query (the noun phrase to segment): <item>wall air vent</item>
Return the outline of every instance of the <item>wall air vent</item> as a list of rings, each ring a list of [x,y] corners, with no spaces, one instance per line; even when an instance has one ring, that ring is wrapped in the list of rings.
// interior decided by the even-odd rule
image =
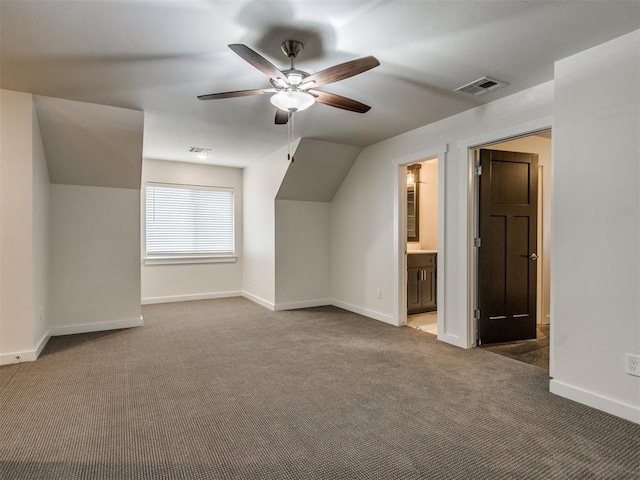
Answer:
[[[469,93],[476,96],[481,96],[499,89],[509,85],[508,83],[492,78],[486,76],[479,79],[469,83],[456,89],[455,91],[459,91]]]

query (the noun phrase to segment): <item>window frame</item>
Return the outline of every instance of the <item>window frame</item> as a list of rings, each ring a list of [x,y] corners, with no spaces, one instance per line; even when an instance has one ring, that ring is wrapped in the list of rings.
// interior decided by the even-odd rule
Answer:
[[[236,222],[236,189],[233,187],[223,187],[219,186],[186,184],[147,181],[144,185],[144,193],[143,197],[144,201],[143,210],[144,214],[143,257],[145,265],[176,264],[222,263],[232,263],[237,261],[236,234],[237,227]],[[147,209],[148,187],[156,187],[160,187],[191,190],[203,190],[231,192],[233,234],[233,251],[228,253],[175,253],[149,254],[147,246],[148,240],[147,217]]]

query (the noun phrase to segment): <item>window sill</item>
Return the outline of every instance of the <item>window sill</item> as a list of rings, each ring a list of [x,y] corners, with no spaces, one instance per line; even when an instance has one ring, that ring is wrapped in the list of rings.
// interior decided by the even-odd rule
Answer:
[[[218,255],[214,256],[160,256],[144,257],[144,265],[157,265],[180,264],[191,264],[214,263],[234,263],[238,260],[236,255]]]

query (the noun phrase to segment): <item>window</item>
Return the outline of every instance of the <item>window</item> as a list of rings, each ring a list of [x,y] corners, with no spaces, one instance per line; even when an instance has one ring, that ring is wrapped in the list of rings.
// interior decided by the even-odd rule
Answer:
[[[234,191],[230,188],[209,187],[182,185],[146,183],[146,256],[145,263],[155,263],[217,261],[235,261],[234,236]]]

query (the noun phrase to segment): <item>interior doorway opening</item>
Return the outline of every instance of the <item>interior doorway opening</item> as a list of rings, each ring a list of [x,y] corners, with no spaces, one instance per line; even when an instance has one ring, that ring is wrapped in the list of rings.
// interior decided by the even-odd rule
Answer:
[[[394,257],[394,283],[396,294],[394,298],[394,322],[396,326],[403,326],[407,325],[408,287],[408,264],[407,260],[409,247],[419,248],[420,240],[410,242],[407,234],[408,214],[409,209],[407,191],[412,180],[409,174],[414,172],[408,171],[407,166],[427,162],[428,167],[433,167],[437,172],[437,189],[432,185],[430,192],[426,193],[423,199],[433,199],[434,194],[437,199],[437,205],[434,201],[432,206],[436,206],[437,232],[422,233],[418,222],[418,237],[422,236],[423,240],[428,240],[433,233],[437,236],[437,256],[432,257],[438,274],[434,277],[435,287],[435,303],[437,307],[437,335],[439,340],[455,344],[458,338],[449,334],[447,330],[447,317],[445,305],[446,241],[445,235],[446,227],[446,211],[445,207],[446,189],[446,161],[448,148],[445,144],[393,160],[394,172]],[[423,227],[429,225],[428,221]]]
[[[438,167],[438,157],[407,165],[406,170],[407,181],[406,194],[407,213],[406,218],[407,288],[407,318],[406,325],[437,336],[438,314],[437,292],[438,286],[438,188],[439,184]]]
[[[487,349],[549,370],[549,343],[551,327],[550,303],[551,215],[551,177],[552,160],[551,129],[545,129],[516,137],[476,146],[469,150],[473,158],[474,217],[474,253],[473,258],[475,274],[473,329],[475,345],[482,345]],[[524,194],[519,198],[514,186],[519,180],[507,177],[506,170],[523,171],[535,168],[529,177],[521,177],[522,184],[535,181],[524,200]],[[500,152],[510,152],[534,159],[526,165],[511,162],[509,154]],[[531,218],[532,224],[526,222],[524,212],[529,201],[536,202]],[[528,334],[517,336],[517,322],[528,322]],[[485,162],[480,166],[482,156],[493,156],[498,163]],[[513,286],[519,283],[525,286],[526,281],[535,283],[519,291]],[[493,200],[497,205],[492,213],[484,207]],[[505,184],[500,187],[491,187],[492,179],[494,184]],[[508,197],[514,201],[500,200],[501,196]],[[514,231],[508,224],[519,225]],[[534,312],[534,318],[524,318]],[[533,240],[526,238],[527,231]],[[527,297],[532,291],[534,298]],[[521,245],[512,246],[519,241]],[[529,308],[523,306],[528,302]]]

